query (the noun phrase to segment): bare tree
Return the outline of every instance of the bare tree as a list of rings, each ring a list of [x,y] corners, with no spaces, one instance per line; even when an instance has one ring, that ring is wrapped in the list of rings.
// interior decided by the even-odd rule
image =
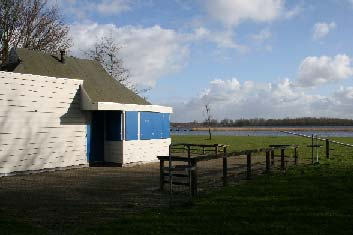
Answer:
[[[94,45],[92,49],[91,49],[84,53],[91,59],[98,61],[111,76],[123,84],[129,87],[128,80],[130,75],[128,70],[123,66],[123,62],[120,56],[121,46],[114,41],[112,36],[107,37],[103,37],[98,41]]]
[[[58,7],[54,6],[48,6],[47,0],[0,0],[0,37],[1,59],[3,63],[7,61],[10,48],[13,47],[28,48],[33,50],[37,50],[54,53],[60,50],[65,50],[71,46],[71,40],[68,36],[69,28],[62,20]]]
[[[210,104],[208,103],[206,103],[205,106],[206,121],[208,126],[209,138],[210,141],[212,139],[211,126],[212,117],[211,112]]]
[[[108,73],[114,78],[125,86],[130,89],[137,94],[145,93],[151,89],[147,88],[138,90],[136,86],[131,82],[129,70],[124,67],[123,62],[120,56],[120,52],[122,47],[113,39],[112,35],[111,35],[107,37],[102,37],[99,41],[94,44],[93,48],[89,50],[85,53],[88,58],[93,59],[99,62]]]

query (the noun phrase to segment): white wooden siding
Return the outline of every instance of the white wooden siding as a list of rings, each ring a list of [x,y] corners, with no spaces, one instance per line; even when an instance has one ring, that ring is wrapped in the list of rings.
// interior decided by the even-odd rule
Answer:
[[[140,162],[151,162],[158,161],[157,156],[162,155],[169,155],[169,146],[171,143],[171,139],[169,138],[167,139],[159,139],[145,140],[141,140],[123,141],[123,164],[126,164]]]
[[[80,110],[80,90],[81,80],[48,77],[42,76],[3,72],[0,72],[0,175],[5,175],[10,173],[19,171],[38,170],[49,168],[58,168],[81,165],[87,164],[86,153],[86,126],[87,120],[85,112]]]

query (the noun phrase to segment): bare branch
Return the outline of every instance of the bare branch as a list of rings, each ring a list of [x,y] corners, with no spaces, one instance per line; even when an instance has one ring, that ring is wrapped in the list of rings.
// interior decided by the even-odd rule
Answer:
[[[102,37],[99,41],[94,44],[93,48],[86,52],[85,53],[88,58],[98,61],[110,75],[122,84],[134,92],[134,93],[139,94],[148,92],[152,88],[146,88],[139,91],[136,86],[131,82],[129,70],[124,67],[123,62],[120,56],[120,52],[122,47],[114,41],[113,37],[111,35],[107,37]]]
[[[211,110],[210,103],[206,103],[205,106],[206,116],[206,120],[208,127],[209,137],[210,141],[212,139],[211,126],[212,119]]]
[[[65,50],[71,46],[71,39],[68,37],[69,27],[64,23],[57,7],[47,7],[47,0],[0,0],[0,34],[1,58],[2,62],[6,62],[8,57],[9,49],[12,47],[19,47],[43,51],[50,53],[55,53],[60,50]]]

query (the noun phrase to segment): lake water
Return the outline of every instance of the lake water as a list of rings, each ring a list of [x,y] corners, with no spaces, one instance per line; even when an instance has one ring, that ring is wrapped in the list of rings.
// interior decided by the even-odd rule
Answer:
[[[291,135],[278,131],[268,131],[264,130],[264,131],[260,130],[262,131],[212,131],[212,135],[217,136],[289,136]],[[351,131],[294,131],[297,133],[306,135],[311,136],[312,134],[317,135],[320,137],[353,137],[353,132]],[[186,129],[181,129],[178,131],[172,130],[170,135],[208,135],[208,131],[193,131]]]

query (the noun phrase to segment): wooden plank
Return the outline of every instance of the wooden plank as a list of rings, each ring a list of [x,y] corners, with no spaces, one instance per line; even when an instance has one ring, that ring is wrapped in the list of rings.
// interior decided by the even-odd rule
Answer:
[[[164,160],[160,160],[160,190],[162,191],[164,188],[164,180],[165,182],[164,177]]]
[[[189,186],[189,183],[183,182],[172,181],[173,186],[174,185]],[[163,183],[170,183],[170,181],[168,180],[164,180]]]
[[[228,182],[228,178],[227,180],[228,174],[227,158],[228,157],[226,147],[224,147],[223,154],[223,186],[226,186]]]
[[[198,192],[198,184],[197,167],[197,161],[195,159],[191,159],[191,166],[192,166],[194,170],[193,170],[189,173],[191,173],[191,195],[193,196],[197,196]]]
[[[180,174],[174,173],[173,172],[172,177],[175,177],[186,178],[190,176],[187,174]],[[164,173],[163,176],[169,176],[169,173]]]
[[[266,151],[266,172],[269,172],[270,170],[271,165],[270,160],[270,151]]]
[[[281,150],[281,170],[285,170],[285,159],[284,161],[285,156],[284,151],[286,150],[282,149]]]
[[[272,150],[270,151],[271,155],[271,165],[272,167],[275,166],[275,155],[274,150]]]
[[[247,165],[246,178],[249,179],[251,178],[252,171],[251,166],[251,153],[248,153],[247,156]]]
[[[296,165],[298,164],[298,152],[296,147],[294,150],[295,166]]]

